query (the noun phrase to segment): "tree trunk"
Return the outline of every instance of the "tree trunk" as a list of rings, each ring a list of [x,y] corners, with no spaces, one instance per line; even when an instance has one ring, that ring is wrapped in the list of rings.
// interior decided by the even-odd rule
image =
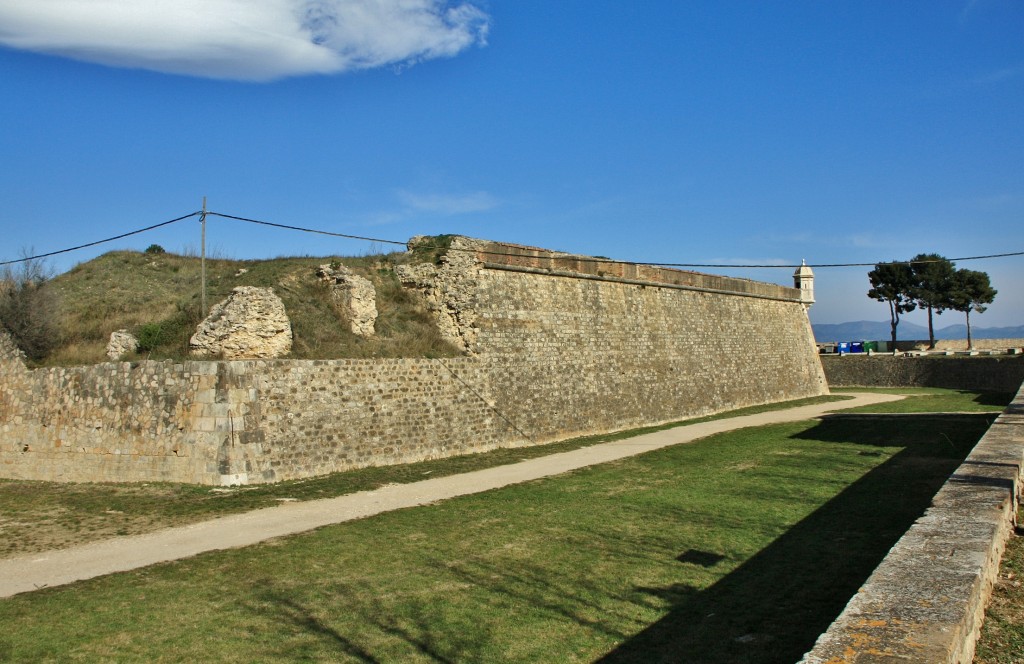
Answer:
[[[889,302],[891,321],[891,342],[894,355],[896,351],[897,329],[899,318],[899,314],[894,302],[890,300]]]
[[[929,343],[929,350],[935,350],[936,345],[933,328],[933,309],[930,305],[928,308],[928,321]]]
[[[970,317],[970,308],[966,312],[967,339],[968,349],[969,351],[974,350],[971,332]]]

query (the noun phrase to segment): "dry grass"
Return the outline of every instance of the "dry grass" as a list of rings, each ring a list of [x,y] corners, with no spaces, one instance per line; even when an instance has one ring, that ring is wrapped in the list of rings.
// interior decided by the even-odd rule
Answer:
[[[388,357],[451,357],[458,352],[440,336],[432,318],[418,295],[403,288],[394,273],[394,266],[410,259],[405,253],[358,257],[293,257],[254,261],[207,259],[207,306],[213,306],[237,286],[272,287],[285,305],[293,326],[294,345],[291,357],[301,359]],[[157,341],[155,347],[131,359],[181,359],[187,357],[187,343],[201,317],[201,260],[191,256],[114,251],[77,266],[51,282],[59,298],[60,345],[40,363],[44,365],[89,364],[105,360],[105,346],[112,331],[125,328],[138,335],[144,328]],[[377,336],[367,340],[351,333],[343,316],[315,274],[316,266],[332,262],[341,263],[372,282],[377,290]]]
[[[985,620],[977,647],[976,664],[1018,664],[1024,660],[1024,538],[1018,533],[1010,539],[1005,550],[991,600],[986,610]]]

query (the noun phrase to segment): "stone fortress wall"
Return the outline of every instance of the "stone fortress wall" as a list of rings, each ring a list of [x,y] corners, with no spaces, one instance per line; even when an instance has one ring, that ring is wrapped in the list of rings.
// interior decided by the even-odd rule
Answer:
[[[8,340],[0,340],[0,477],[68,481],[170,481],[209,484],[246,484],[301,478],[357,467],[424,460],[502,447],[540,444],[569,437],[668,422],[751,405],[825,394],[828,390],[806,313],[807,294],[796,288],[649,266],[618,264],[544,250],[456,237],[438,264],[420,263],[401,268],[402,282],[423,294],[443,331],[465,349],[465,357],[442,359],[322,360],[256,360],[108,363],[88,367],[28,369]]]

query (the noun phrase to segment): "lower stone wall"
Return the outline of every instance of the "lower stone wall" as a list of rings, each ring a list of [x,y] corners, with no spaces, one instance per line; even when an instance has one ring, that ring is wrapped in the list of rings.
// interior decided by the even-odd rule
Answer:
[[[20,362],[0,360],[0,477],[60,481],[169,481],[208,484],[255,483],[314,476],[345,469],[422,460],[524,443],[489,404],[487,362],[472,358],[395,360],[172,362],[110,363],[87,367],[26,370]]]
[[[1019,349],[1024,348],[1024,339],[1016,338],[1005,338],[1003,339],[973,339],[972,343],[975,350],[988,350],[1005,351],[1009,349]],[[965,339],[937,339],[934,351],[967,351],[969,342]],[[927,350],[929,346],[929,340],[916,340],[912,341],[897,341],[897,349],[905,351],[922,350]]]
[[[225,468],[225,481],[244,483],[295,479],[366,466],[402,463],[475,452],[525,443],[492,406],[487,362],[475,358],[435,359],[299,361],[234,361],[224,367],[234,396],[230,404],[235,418],[230,467]]]
[[[217,472],[219,439],[217,415],[216,365],[212,363],[109,363],[87,367],[26,370],[20,361],[0,361],[0,472],[5,478],[65,481],[169,481],[210,483]]]
[[[932,356],[909,357],[876,354],[868,355],[821,356],[821,362],[830,387],[876,386],[881,387],[935,387],[984,391],[1015,392],[1024,380],[1024,356],[987,357],[983,356],[960,357]]]
[[[860,664],[902,662],[966,664],[971,662],[1005,544],[1014,527],[1024,468],[1024,389],[1019,390],[1015,398],[933,500],[932,506],[903,536],[840,615],[801,662],[805,664]]]

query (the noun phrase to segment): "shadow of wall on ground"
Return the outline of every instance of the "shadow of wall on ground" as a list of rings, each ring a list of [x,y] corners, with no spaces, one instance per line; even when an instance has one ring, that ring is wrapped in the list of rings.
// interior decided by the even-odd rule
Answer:
[[[930,504],[931,499],[991,424],[995,415],[924,415],[916,416],[829,416],[797,438],[863,444],[865,455],[880,454],[877,447],[907,446],[885,463],[868,473],[723,579],[703,591],[677,587],[640,589],[674,603],[665,617],[629,639],[599,661],[608,664],[635,662],[766,663],[798,661],[834,620],[895,543]],[[703,556],[690,556],[714,565],[715,552],[697,552]]]

